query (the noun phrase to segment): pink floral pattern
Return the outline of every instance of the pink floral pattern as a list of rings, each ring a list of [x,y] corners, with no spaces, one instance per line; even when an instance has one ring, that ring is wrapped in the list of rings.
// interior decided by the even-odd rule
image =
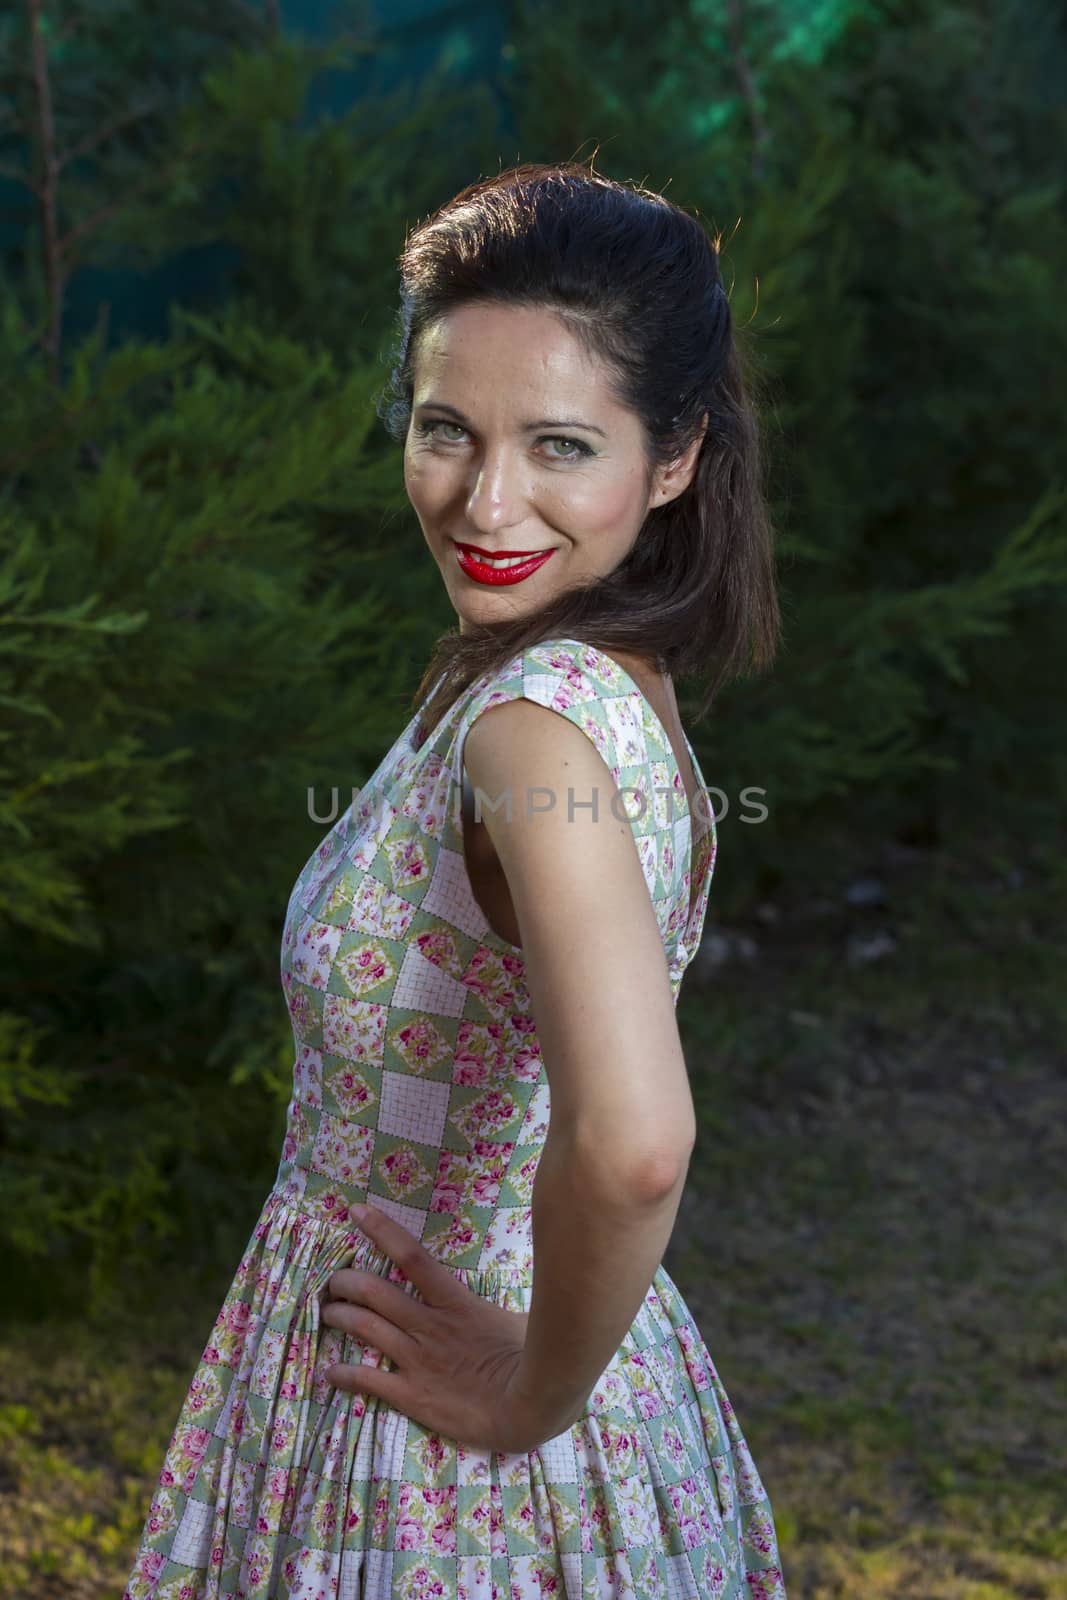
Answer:
[[[683,1298],[661,1265],[637,1316],[574,1427],[527,1455],[491,1454],[433,1434],[375,1397],[335,1390],[324,1375],[335,1361],[388,1364],[380,1352],[321,1324],[320,1309],[331,1273],[352,1263],[409,1288],[402,1272],[349,1221],[347,1206],[364,1197],[393,1215],[474,1292],[515,1311],[529,1310],[532,1282],[531,1198],[551,1105],[520,951],[494,932],[472,895],[462,844],[462,744],[474,719],[491,705],[524,697],[561,713],[590,736],[620,790],[659,925],[674,998],[703,928],[716,850],[714,821],[695,831],[671,743],[644,695],[609,655],[576,640],[555,640],[521,653],[502,671],[473,685],[423,741],[412,718],[361,793],[310,855],[291,892],[281,935],[281,983],[294,1034],[293,1087],[277,1175],[189,1385],[146,1517],[123,1600],[595,1600],[786,1600],[771,1507],[725,1389]]]

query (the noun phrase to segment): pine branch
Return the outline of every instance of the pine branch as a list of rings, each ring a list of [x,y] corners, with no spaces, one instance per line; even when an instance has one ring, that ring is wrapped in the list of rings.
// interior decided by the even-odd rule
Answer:
[[[58,176],[71,162],[99,148],[120,131],[163,109],[164,101],[156,100],[133,109],[100,128],[91,131],[75,144],[56,156],[53,165],[54,175]],[[40,199],[44,198],[47,185],[47,174],[38,179],[31,173],[4,163],[0,167],[0,175],[5,176],[27,189]]]
[[[41,29],[42,0],[27,0],[30,28],[32,69],[37,108],[42,177],[37,192],[42,222],[49,315],[43,343],[48,354],[50,375],[53,382],[58,384],[60,372],[59,361],[64,283],[62,271],[62,255],[58,237],[57,198],[58,169],[56,161],[54,113],[47,50]]]
[[[761,182],[765,173],[764,151],[770,139],[769,130],[760,110],[753,72],[744,41],[743,0],[727,0],[726,8],[729,25],[731,48],[735,71],[742,99],[747,107],[752,137],[752,177],[757,182]]]
[[[193,143],[177,157],[157,171],[150,172],[144,179],[133,185],[125,195],[92,213],[63,237],[60,248],[64,257],[68,259],[73,248],[81,239],[120,212],[128,205],[131,199],[141,197],[185,163],[189,157],[205,147],[207,140],[200,140]]]
[[[158,99],[141,106],[136,107],[99,129],[92,131],[74,145],[57,157],[56,172],[61,171],[72,161],[100,147],[118,132],[142,120],[153,113],[163,108],[163,101]]]

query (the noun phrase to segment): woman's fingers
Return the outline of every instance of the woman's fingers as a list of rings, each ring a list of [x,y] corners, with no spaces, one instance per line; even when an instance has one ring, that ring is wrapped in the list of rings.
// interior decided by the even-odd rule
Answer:
[[[398,1362],[402,1362],[412,1351],[412,1339],[394,1324],[367,1307],[354,1305],[339,1300],[327,1302],[322,1308],[321,1319],[326,1325],[353,1336],[362,1343],[376,1349]]]
[[[340,1301],[371,1308],[400,1328],[417,1328],[425,1320],[425,1308],[410,1294],[397,1285],[389,1282],[378,1275],[351,1268],[342,1268],[334,1272],[326,1283],[326,1301]]]
[[[364,1234],[369,1238],[400,1268],[404,1275],[419,1291],[424,1301],[430,1304],[448,1304],[463,1290],[446,1265],[425,1249],[414,1235],[389,1215],[372,1206],[351,1206],[348,1212]]]

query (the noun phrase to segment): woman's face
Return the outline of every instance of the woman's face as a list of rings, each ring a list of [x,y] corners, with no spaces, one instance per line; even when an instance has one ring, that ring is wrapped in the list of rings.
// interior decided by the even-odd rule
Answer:
[[[681,494],[695,469],[700,439],[676,462],[655,471],[650,484],[640,419],[612,396],[606,368],[584,350],[553,312],[543,308],[468,303],[425,329],[416,353],[412,415],[404,450],[405,487],[461,623],[492,624],[540,611],[563,590],[610,573],[629,552],[649,509]],[[544,556],[514,582],[488,558],[522,553]],[[477,547],[471,561],[464,559],[460,545]]]

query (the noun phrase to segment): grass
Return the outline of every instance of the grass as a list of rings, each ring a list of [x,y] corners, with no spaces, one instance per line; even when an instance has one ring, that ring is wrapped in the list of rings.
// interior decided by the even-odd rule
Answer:
[[[773,1503],[790,1600],[1067,1600],[1067,1511],[1063,1491],[1067,1429],[1067,1295],[1062,1264],[1067,1225],[1065,1074],[1067,1011],[1059,980],[1067,947],[1056,863],[1031,862],[1022,881],[989,855],[896,855],[890,861],[826,865],[744,928],[758,943],[756,960],[688,975],[680,1013],[702,1133],[666,1264],[692,1310],[730,1395]],[[6,1591],[25,1600],[116,1600],[124,1580],[176,1410],[234,1263],[192,1294],[144,1289],[107,1328],[82,1327],[77,1308],[47,1324],[11,1330],[0,1344],[0,1562]],[[859,912],[843,903],[844,886],[863,869],[882,874],[886,904]],[[896,949],[870,964],[849,964],[849,937],[875,929],[892,933]]]
[[[1067,1287],[1062,1266],[1067,1220],[1063,994],[1064,929],[1052,921],[1063,902],[1040,874],[1015,887],[979,858],[936,862],[896,857],[887,903],[865,918],[897,940],[891,955],[864,967],[847,964],[848,937],[863,919],[826,894],[800,901],[751,933],[761,944],[756,961],[709,976],[684,1019],[703,1131],[667,1263],[692,1308],[739,1415],[775,1510],[787,1587],[795,1600],[1063,1600],[1067,1595],[1067,1513],[1063,1493],[1067,1430]]]

